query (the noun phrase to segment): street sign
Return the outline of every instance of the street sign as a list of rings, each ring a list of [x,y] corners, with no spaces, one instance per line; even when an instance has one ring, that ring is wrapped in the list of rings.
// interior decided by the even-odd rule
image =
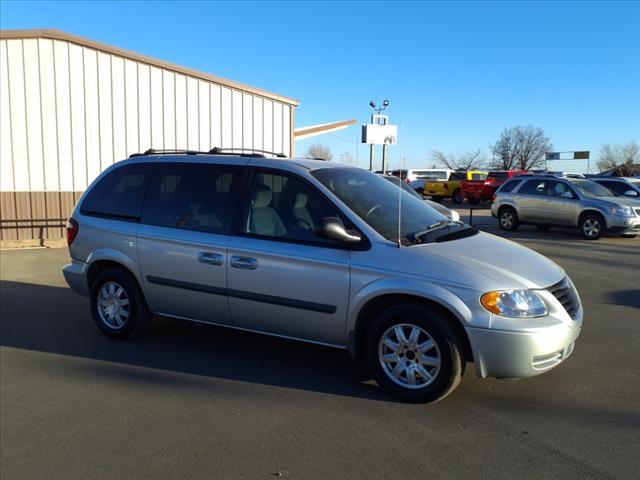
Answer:
[[[574,156],[573,158],[577,160],[580,159],[589,159],[590,157],[590,152],[588,151],[576,151],[574,152]]]
[[[562,152],[547,152],[546,155],[545,159],[548,161],[551,160],[559,160],[560,158],[560,153]]]

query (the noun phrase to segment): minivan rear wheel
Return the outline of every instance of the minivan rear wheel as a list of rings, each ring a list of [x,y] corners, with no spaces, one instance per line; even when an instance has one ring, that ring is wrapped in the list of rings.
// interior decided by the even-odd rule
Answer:
[[[447,319],[436,310],[425,306],[410,304],[401,304],[384,310],[374,318],[365,335],[364,349],[366,365],[378,384],[393,396],[409,402],[436,402],[450,394],[460,384],[465,365],[462,355],[461,343]]]
[[[517,213],[513,208],[509,207],[505,207],[500,211],[499,216],[499,220],[500,228],[506,231],[515,231],[519,225],[519,221]]]
[[[116,339],[124,339],[141,333],[149,322],[151,315],[148,309],[142,293],[136,281],[130,274],[119,268],[109,268],[99,274],[92,286],[90,295],[91,311],[95,324],[102,333],[109,337]]]

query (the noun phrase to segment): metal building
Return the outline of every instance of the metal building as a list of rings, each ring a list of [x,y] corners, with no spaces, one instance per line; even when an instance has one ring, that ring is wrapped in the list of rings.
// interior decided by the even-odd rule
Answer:
[[[64,236],[64,220],[81,194],[101,171],[132,153],[144,151],[149,148],[208,150],[213,147],[261,149],[292,155],[294,138],[294,112],[298,102],[290,98],[54,30],[5,30],[0,32],[0,236],[2,245],[8,246],[17,241],[41,243]]]

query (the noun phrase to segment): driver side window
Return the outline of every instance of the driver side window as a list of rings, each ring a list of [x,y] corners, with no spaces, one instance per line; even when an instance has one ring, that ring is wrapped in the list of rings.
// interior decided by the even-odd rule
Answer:
[[[316,231],[319,227],[323,217],[341,217],[334,207],[308,184],[292,175],[263,172],[258,174],[250,195],[251,203],[247,220],[245,226],[245,233],[266,237],[272,237],[297,241],[332,243],[336,242],[316,236]]]

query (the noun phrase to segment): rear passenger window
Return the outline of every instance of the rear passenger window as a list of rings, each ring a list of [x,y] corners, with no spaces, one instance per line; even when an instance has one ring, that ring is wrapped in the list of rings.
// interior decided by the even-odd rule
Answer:
[[[145,190],[150,177],[152,165],[144,163],[127,165],[114,169],[103,177],[88,193],[81,206],[81,213],[88,215],[109,217],[133,221],[139,221],[141,214],[142,204]]]
[[[142,223],[153,225],[212,233],[226,234],[230,233],[235,201],[235,192],[234,187],[241,173],[241,167],[222,165],[192,164],[157,164],[146,195],[142,217]]]

